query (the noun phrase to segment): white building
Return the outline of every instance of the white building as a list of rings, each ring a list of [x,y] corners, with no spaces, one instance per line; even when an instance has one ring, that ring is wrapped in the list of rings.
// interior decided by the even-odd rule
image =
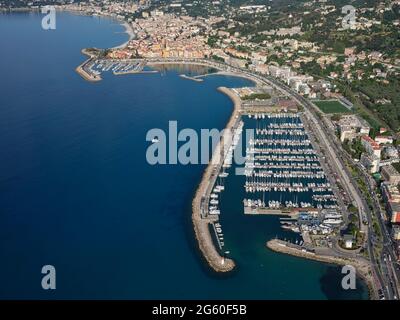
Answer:
[[[374,155],[366,154],[368,153],[363,153],[361,156],[360,162],[364,167],[368,169],[371,174],[375,173],[379,171],[380,158]]]
[[[355,115],[346,115],[341,117],[340,121],[338,122],[338,126],[340,134],[340,139],[343,143],[346,139],[350,141],[358,136],[362,135],[366,135],[368,136],[370,129],[369,125],[365,120],[360,118]]]
[[[380,158],[381,156],[381,148],[378,143],[376,143],[373,139],[368,136],[365,135],[361,137],[361,142],[364,147],[366,150],[370,155],[374,155]]]
[[[380,135],[375,137],[375,141],[379,144],[392,144],[393,142],[393,138],[390,136],[384,136]]]

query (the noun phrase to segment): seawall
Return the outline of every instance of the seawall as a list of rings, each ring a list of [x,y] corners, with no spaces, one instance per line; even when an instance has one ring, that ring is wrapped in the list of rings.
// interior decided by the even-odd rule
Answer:
[[[209,217],[211,216],[202,217],[202,199],[207,199],[213,187],[219,171],[219,166],[224,160],[221,156],[221,149],[223,146],[223,141],[227,141],[222,137],[220,141],[217,145],[213,153],[212,158],[203,174],[202,178],[194,197],[192,204],[192,220],[196,239],[203,256],[211,268],[217,272],[227,272],[233,270],[235,266],[235,264],[233,260],[229,258],[223,258],[217,250],[210,233],[209,224],[218,220],[218,217]],[[227,88],[223,87],[219,87],[217,90],[227,95],[232,101],[234,105],[233,112],[225,128],[231,130],[235,125],[240,114],[241,102],[239,98],[231,91]]]
[[[78,74],[82,76],[85,80],[93,82],[101,81],[102,79],[100,75],[94,75],[87,72],[84,68],[85,65],[91,61],[94,57],[94,56],[90,54],[87,50],[88,49],[82,49],[81,52],[85,55],[89,57],[89,58],[82,63],[75,69]]]

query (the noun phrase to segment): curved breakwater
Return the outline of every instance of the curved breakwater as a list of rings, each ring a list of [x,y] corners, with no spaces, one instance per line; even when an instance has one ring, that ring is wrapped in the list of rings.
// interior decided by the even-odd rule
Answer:
[[[223,136],[217,145],[213,153],[212,158],[207,167],[203,175],[192,203],[192,219],[195,235],[200,249],[205,259],[213,270],[220,272],[225,272],[230,271],[236,266],[232,259],[226,258],[217,251],[210,232],[209,225],[219,220],[217,217],[211,217],[205,210],[205,200],[209,198],[223,163],[224,159],[220,157],[221,153],[222,143],[224,140]],[[233,101],[233,112],[225,128],[231,131],[235,126],[240,116],[240,110],[241,104],[240,99],[227,88],[223,87],[219,87],[218,90],[228,96]]]

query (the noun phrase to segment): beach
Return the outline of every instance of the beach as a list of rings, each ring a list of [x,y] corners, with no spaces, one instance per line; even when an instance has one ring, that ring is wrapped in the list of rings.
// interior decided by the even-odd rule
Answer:
[[[112,49],[117,49],[124,48],[129,42],[131,40],[135,38],[135,34],[133,29],[130,23],[121,21],[122,27],[123,25],[125,29],[125,33],[127,33],[129,37],[127,41],[123,43],[122,44],[115,47]]]

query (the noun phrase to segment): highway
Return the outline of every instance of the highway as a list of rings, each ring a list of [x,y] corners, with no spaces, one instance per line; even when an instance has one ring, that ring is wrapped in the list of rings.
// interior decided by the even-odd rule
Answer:
[[[379,269],[379,266],[375,260],[379,260],[383,275],[381,284],[386,290],[387,297],[390,299],[399,299],[398,279],[400,278],[400,271],[399,266],[396,262],[395,249],[384,220],[385,213],[382,210],[379,201],[378,195],[376,191],[376,185],[374,180],[364,167],[359,163],[354,161],[351,157],[342,147],[333,130],[325,126],[326,132],[330,135],[338,154],[344,159],[358,169],[364,182],[368,188],[368,192],[372,199],[372,207],[379,225],[382,241],[379,242],[383,247],[380,257],[374,257],[374,253],[370,256]],[[373,249],[373,245],[378,238],[373,227],[372,213],[360,190],[357,188],[358,192],[362,198],[364,203],[365,212],[368,224],[368,234],[370,235],[368,240],[369,252]],[[384,257],[388,255],[388,259]]]
[[[382,211],[378,196],[375,190],[375,183],[362,165],[357,164],[373,201],[372,203],[382,238],[380,242],[383,247],[380,258],[380,263],[384,276],[387,280],[385,286],[390,298],[397,299],[399,298],[398,280],[400,277],[400,270],[399,265],[396,260],[394,244],[388,232],[388,228],[384,219],[385,213]],[[375,238],[379,237],[372,231]]]

